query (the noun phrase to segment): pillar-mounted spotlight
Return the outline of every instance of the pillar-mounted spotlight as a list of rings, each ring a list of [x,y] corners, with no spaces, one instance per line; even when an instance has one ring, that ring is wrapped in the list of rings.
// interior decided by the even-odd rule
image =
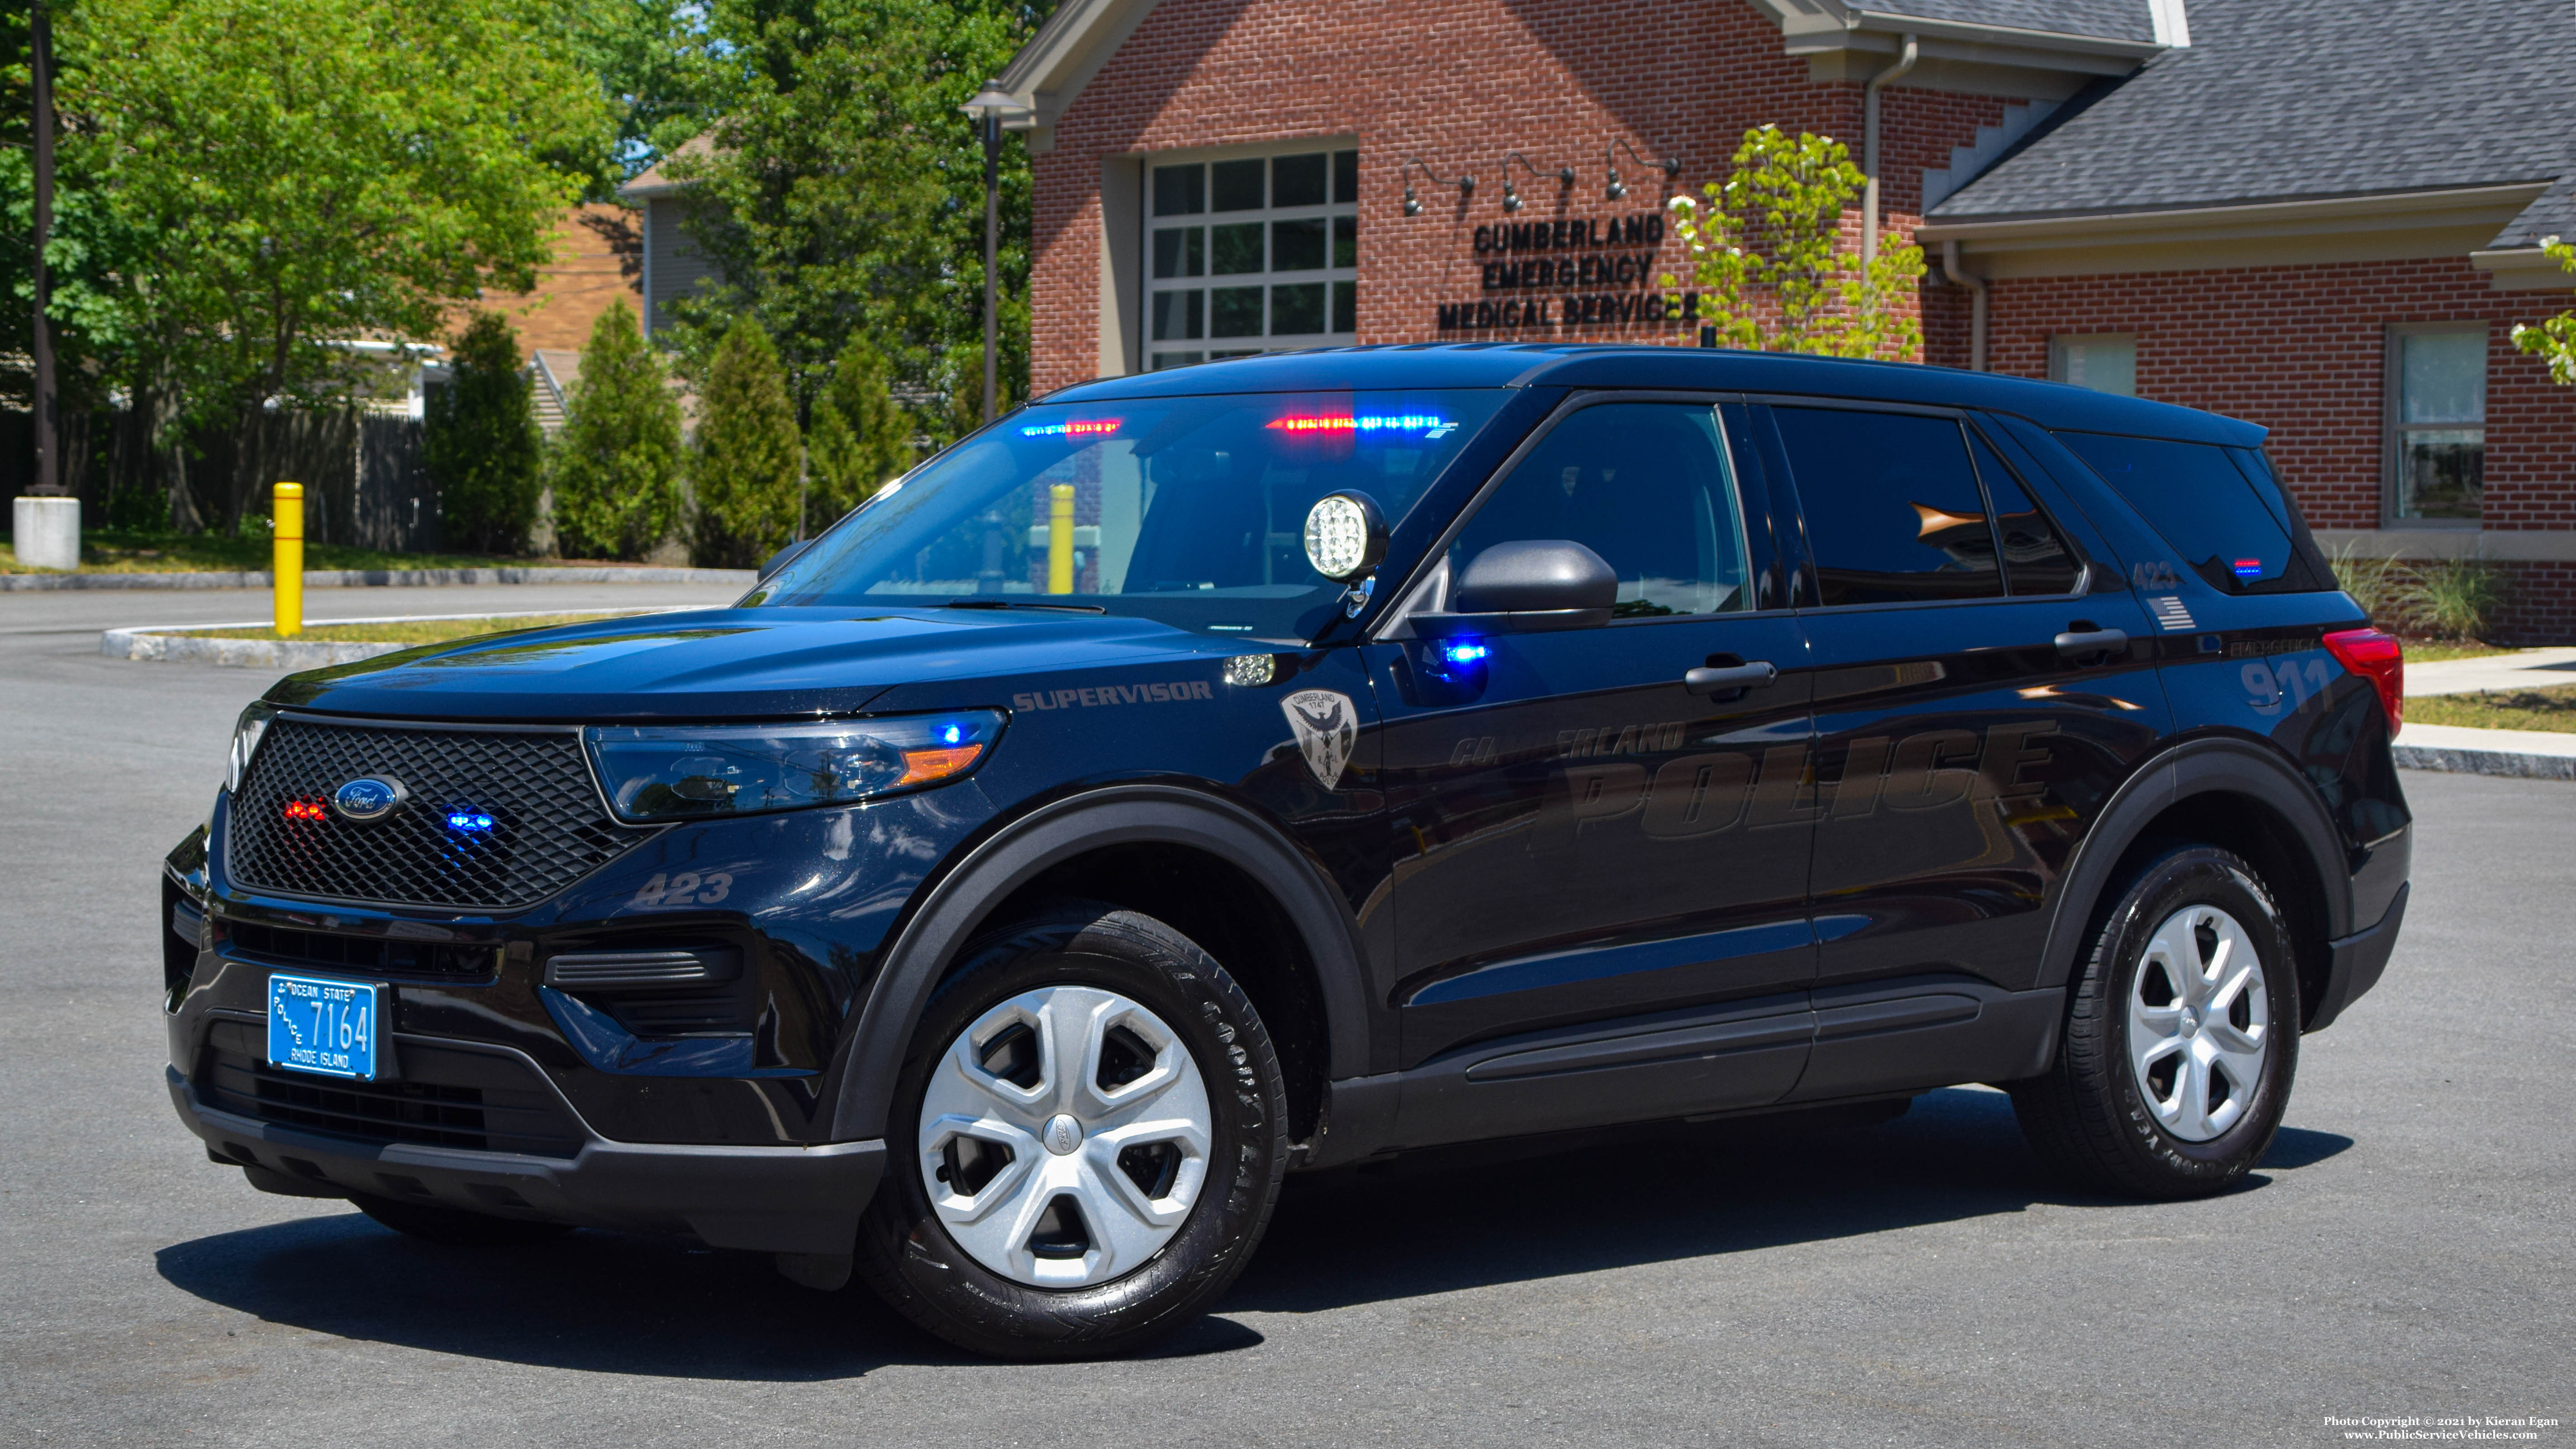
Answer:
[[[1606,192],[1608,198],[1615,201],[1624,197],[1627,189],[1616,168],[1615,157],[1618,150],[1625,147],[1632,159],[1641,165],[1655,167],[1663,171],[1668,178],[1679,175],[1680,163],[1677,158],[1667,158],[1661,161],[1650,161],[1639,153],[1632,144],[1623,138],[1615,140],[1605,147],[1605,168],[1608,177]]]
[[[1522,204],[1522,200],[1510,175],[1510,167],[1516,160],[1535,180],[1543,175],[1523,154],[1515,150],[1508,153],[1500,165],[1505,178],[1502,206],[1507,213],[1518,211]],[[1559,168],[1556,174],[1562,188],[1571,188],[1577,180],[1576,170],[1569,165]]]
[[[1417,168],[1435,186],[1457,186],[1463,199],[1472,195],[1476,182],[1473,174],[1464,174],[1454,179],[1442,178],[1419,157],[1407,158],[1399,173],[1406,181],[1403,194],[1402,211],[1408,217],[1419,215],[1424,207],[1411,180],[1411,172]]]

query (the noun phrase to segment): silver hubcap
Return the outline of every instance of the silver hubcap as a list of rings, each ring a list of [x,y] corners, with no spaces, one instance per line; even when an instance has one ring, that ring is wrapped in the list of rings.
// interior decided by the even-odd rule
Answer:
[[[919,1124],[920,1168],[932,1203],[952,1238],[982,1266],[1023,1284],[1060,1289],[1102,1282],[1132,1270],[1160,1251],[1184,1223],[1206,1180],[1212,1119],[1206,1086],[1188,1049],[1152,1011],[1116,992],[1058,985],[1021,994],[986,1011],[948,1046],[928,1084]]]
[[[2128,1049],[2138,1085],[2157,1121],[2170,1135],[2189,1141],[2211,1141],[2237,1124],[2252,1101],[2270,1043],[2267,990],[2259,953],[2242,927],[2227,911],[2195,904],[2171,915],[2150,938],[2128,1002]]]

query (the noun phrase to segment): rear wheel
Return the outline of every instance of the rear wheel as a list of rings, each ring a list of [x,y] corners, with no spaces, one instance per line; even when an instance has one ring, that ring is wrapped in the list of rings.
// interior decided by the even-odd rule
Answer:
[[[524,1245],[551,1240],[571,1231],[570,1225],[509,1218],[434,1205],[354,1194],[349,1200],[375,1222],[406,1235],[451,1246],[487,1247]]]
[[[2170,848],[2135,871],[2103,922],[2071,997],[2064,1041],[2052,1072],[2011,1087],[2016,1112],[2035,1149],[2056,1168],[2089,1184],[2132,1195],[2171,1199],[2219,1192],[2242,1177],[2263,1156],[2280,1124],[2294,1075],[2300,1015],[2295,964],[2288,932],[2272,895],[2250,865],[2225,849],[2195,845]]]
[[[1195,1318],[1235,1279],[1265,1228],[1285,1166],[1285,1095],[1276,1056],[1259,1016],[1232,977],[1187,938],[1153,918],[1098,905],[1066,906],[979,939],[929,1006],[903,1068],[890,1155],[894,1164],[861,1223],[856,1268],[882,1298],[929,1331],[973,1351],[1013,1358],[1093,1358],[1128,1351]]]

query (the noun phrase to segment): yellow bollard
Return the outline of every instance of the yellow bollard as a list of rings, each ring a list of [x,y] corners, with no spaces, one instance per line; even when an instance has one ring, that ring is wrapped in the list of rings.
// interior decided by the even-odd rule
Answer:
[[[1069,484],[1056,484],[1050,490],[1049,564],[1048,593],[1060,595],[1074,593],[1074,530],[1075,488]]]
[[[274,630],[281,638],[291,638],[302,633],[302,581],[304,545],[303,487],[295,482],[280,482],[275,485],[273,499],[273,562]]]

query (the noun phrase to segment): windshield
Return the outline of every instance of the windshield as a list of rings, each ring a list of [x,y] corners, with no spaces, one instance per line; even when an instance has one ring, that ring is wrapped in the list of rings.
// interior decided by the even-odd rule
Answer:
[[[775,606],[925,605],[1066,606],[1151,619],[1194,630],[1296,642],[1311,638],[1326,625],[1344,587],[1316,574],[1303,553],[1303,520],[1320,496],[1340,489],[1365,492],[1393,525],[1508,395],[1499,389],[1211,396],[1034,406],[1012,415],[922,468],[835,526],[745,603]]]

